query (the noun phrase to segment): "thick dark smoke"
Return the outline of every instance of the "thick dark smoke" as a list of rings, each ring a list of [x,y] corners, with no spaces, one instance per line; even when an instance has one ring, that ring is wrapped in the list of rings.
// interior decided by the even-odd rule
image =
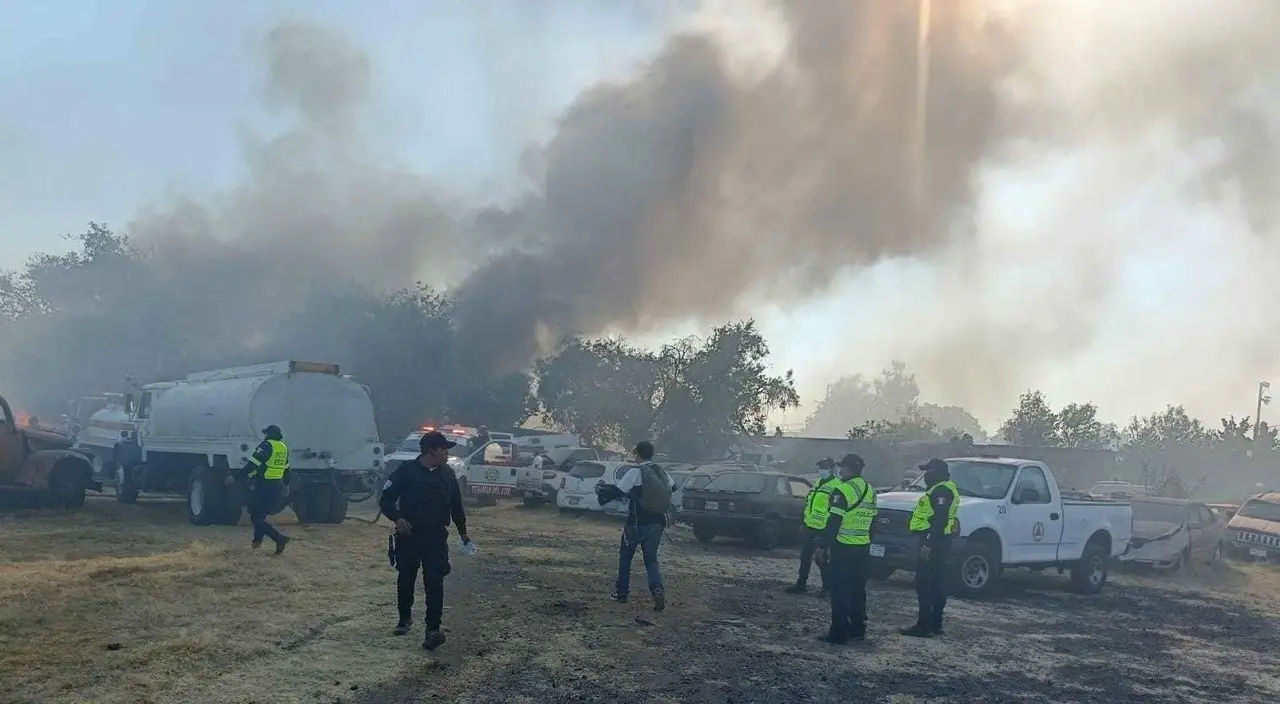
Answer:
[[[689,33],[673,37],[651,64],[630,81],[596,86],[579,97],[560,120],[556,134],[542,150],[535,190],[515,206],[481,213],[478,233],[510,251],[487,262],[458,289],[464,337],[480,341],[494,328],[510,334],[507,346],[476,345],[495,354],[488,364],[501,368],[522,365],[559,331],[594,332],[612,326],[634,329],[694,316],[717,316],[729,313],[751,296],[801,296],[822,292],[840,272],[890,256],[924,253],[946,241],[972,195],[971,168],[984,154],[998,127],[995,84],[1010,63],[998,32],[971,34],[955,3],[937,3],[933,34],[927,181],[919,208],[914,200],[917,16],[911,2],[806,2],[797,0],[780,5],[793,32],[790,52],[771,72],[748,84],[734,80],[727,67],[724,47],[716,37]]]
[[[55,302],[61,314],[17,333],[0,373],[29,398],[64,399],[114,384],[120,373],[166,374],[313,350],[287,340],[280,322],[321,306],[334,287],[395,288],[420,278],[455,285],[457,332],[475,374],[521,368],[565,332],[648,331],[675,322],[724,319],[767,303],[796,306],[867,267],[894,258],[933,265],[940,292],[893,291],[896,305],[876,336],[857,331],[857,344],[874,369],[897,357],[918,372],[927,397],[937,390],[989,421],[1020,391],[1072,363],[1090,367],[1083,392],[1100,401],[1136,389],[1160,389],[1150,406],[1232,396],[1242,377],[1280,372],[1279,308],[1240,303],[1275,300],[1277,149],[1280,4],[1267,0],[1012,3],[1007,15],[988,14],[987,3],[933,0],[924,139],[916,131],[917,3],[898,0],[831,1],[775,0],[769,8],[790,37],[779,57],[748,77],[734,67],[742,47],[704,29],[677,32],[633,75],[585,89],[561,115],[549,140],[530,149],[529,188],[504,204],[461,204],[443,187],[379,154],[366,132],[378,72],[367,55],[333,31],[299,23],[277,27],[264,40],[264,102],[296,121],[283,135],[246,137],[247,175],[241,185],[211,200],[166,203],[146,211],[126,229],[152,254],[144,266],[95,273],[92,296],[73,286]],[[1121,344],[1097,348],[1111,311],[1130,302],[1128,267],[1170,254],[1197,262],[1177,316],[1135,322]],[[331,339],[352,331],[328,329],[322,314],[312,324]],[[101,339],[117,340],[109,354],[89,347]]]

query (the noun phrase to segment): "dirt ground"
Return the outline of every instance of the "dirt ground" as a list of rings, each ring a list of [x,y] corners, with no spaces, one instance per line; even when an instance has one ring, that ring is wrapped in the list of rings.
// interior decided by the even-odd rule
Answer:
[[[611,522],[507,505],[471,510],[471,534],[482,550],[476,556],[456,556],[446,587],[447,644],[433,655],[420,649],[420,620],[411,636],[394,638],[394,575],[385,558],[387,526],[350,521],[340,526],[298,526],[288,512],[279,517],[283,529],[297,538],[282,557],[248,550],[249,526],[197,528],[186,523],[181,503],[150,501],[127,507],[105,497],[72,514],[25,512],[0,516],[0,702],[206,703],[593,702],[912,702],[1280,702],[1280,572],[1268,567],[1226,565],[1173,576],[1116,576],[1103,594],[1084,598],[1068,592],[1065,578],[1014,572],[999,598],[982,602],[952,601],[945,638],[917,642],[895,633],[914,619],[914,593],[905,574],[871,588],[869,642],[832,647],[812,639],[825,628],[826,605],[816,597],[783,595],[797,568],[794,548],[762,553],[731,542],[699,543],[679,528],[661,550],[669,603],[663,615],[652,612],[638,555],[631,604],[610,603],[618,527]]]

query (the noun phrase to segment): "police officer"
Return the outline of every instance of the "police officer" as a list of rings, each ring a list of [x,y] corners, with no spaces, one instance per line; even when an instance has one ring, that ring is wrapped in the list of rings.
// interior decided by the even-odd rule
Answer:
[[[832,484],[829,519],[820,539],[819,565],[827,564],[825,582],[831,599],[831,623],[828,633],[819,639],[829,643],[843,644],[849,639],[861,640],[865,639],[866,619],[866,587],[872,526],[877,511],[875,490],[861,476],[865,463],[859,455],[850,453],[839,461],[839,481]]]
[[[807,590],[807,580],[822,531],[826,528],[829,516],[829,506],[833,486],[838,480],[834,472],[835,461],[828,457],[818,460],[819,480],[814,484],[806,499],[803,517],[806,528],[801,549],[799,574],[796,584],[785,591],[791,594],[804,594]],[[828,597],[825,567],[819,564],[819,571],[823,581],[823,587],[818,596]]]
[[[410,629],[418,569],[423,573],[426,608],[426,632],[422,646],[431,651],[446,642],[441,627],[443,604],[443,580],[451,571],[447,546],[448,525],[452,521],[464,543],[470,543],[458,479],[448,464],[448,450],[457,445],[438,432],[430,431],[420,438],[420,454],[416,460],[403,463],[394,470],[384,485],[380,501],[381,513],[394,522],[396,534],[393,554],[398,572],[397,584],[399,620],[393,632],[402,636]]]
[[[921,536],[915,576],[915,583],[918,600],[918,618],[915,625],[900,631],[904,636],[927,637],[943,634],[943,612],[946,605],[946,568],[950,553],[953,536],[960,532],[957,517],[960,502],[958,489],[950,479],[948,464],[943,460],[935,458],[920,466],[924,473],[927,489],[914,508],[909,524],[910,531]]]
[[[248,511],[254,530],[251,546],[255,549],[260,548],[264,537],[271,537],[275,544],[275,554],[281,554],[291,538],[283,535],[267,521],[267,517],[279,506],[287,487],[289,467],[289,451],[279,426],[273,424],[262,430],[264,439],[255,449],[241,469],[249,483],[250,492],[248,504]],[[236,479],[234,473],[227,477],[225,484],[232,487]]]

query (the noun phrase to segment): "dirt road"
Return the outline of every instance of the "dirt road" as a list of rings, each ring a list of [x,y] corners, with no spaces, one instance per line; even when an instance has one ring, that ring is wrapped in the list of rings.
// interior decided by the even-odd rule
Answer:
[[[734,543],[703,545],[682,529],[662,548],[669,603],[666,613],[654,615],[640,588],[627,606],[609,602],[619,527],[612,523],[508,506],[471,510],[472,533],[482,550],[474,557],[457,556],[446,587],[448,643],[434,655],[419,649],[420,632],[399,639],[388,634],[395,617],[393,577],[385,558],[386,525],[298,526],[284,513],[281,527],[298,538],[281,558],[248,550],[249,528],[196,528],[185,523],[181,504],[148,502],[132,507],[98,499],[76,514],[19,513],[0,518],[0,702],[222,702],[379,704],[405,702],[820,702],[849,700],[889,702],[1280,702],[1280,576],[1268,568],[1228,566],[1173,578],[1121,577],[1095,598],[1074,596],[1056,575],[1015,576],[1000,598],[985,602],[952,601],[946,638],[920,642],[895,635],[914,615],[914,595],[905,575],[872,587],[870,642],[841,648],[812,640],[825,628],[826,604],[814,597],[787,596],[780,591],[794,578],[795,550],[760,553]],[[644,584],[638,558],[633,581]]]

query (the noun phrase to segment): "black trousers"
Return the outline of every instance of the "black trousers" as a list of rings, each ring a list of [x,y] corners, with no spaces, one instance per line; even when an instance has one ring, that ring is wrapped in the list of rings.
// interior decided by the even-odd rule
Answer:
[[[797,586],[806,586],[815,554],[820,540],[820,531],[806,528],[801,547],[800,560],[801,560],[797,582]],[[826,577],[826,568],[820,564],[818,567],[822,580],[824,590],[827,584]]]
[[[870,558],[868,545],[853,546],[837,543],[832,546],[824,583],[830,596],[831,612],[830,636],[839,639],[865,634],[866,620],[866,586]]]
[[[398,571],[397,590],[399,618],[411,621],[418,571],[422,571],[425,593],[425,623],[428,631],[439,630],[441,624],[444,594],[443,587],[444,579],[450,572],[447,535],[442,533],[438,536],[396,536],[395,545],[396,567]]]
[[[278,530],[266,520],[272,511],[280,502],[283,490],[283,481],[256,479],[252,484],[248,507],[249,515],[254,529],[253,536],[253,543],[261,543],[264,537],[269,537],[274,541],[279,541],[282,537]]]
[[[918,601],[918,619],[917,624],[920,628],[928,630],[941,630],[944,610],[947,602],[947,565],[951,548],[951,540],[944,538],[931,548],[929,559],[918,558],[915,576],[915,584]]]

